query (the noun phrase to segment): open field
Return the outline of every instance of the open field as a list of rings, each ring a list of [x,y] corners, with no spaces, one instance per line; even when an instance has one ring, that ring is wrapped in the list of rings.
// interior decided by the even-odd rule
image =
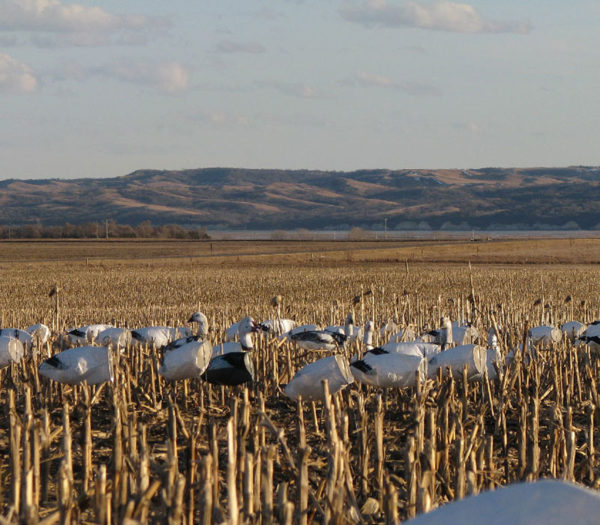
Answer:
[[[56,343],[42,347],[18,364],[0,371],[0,513],[10,522],[75,520],[98,523],[112,522],[233,523],[288,522],[393,523],[465,495],[521,480],[552,476],[578,481],[592,487],[600,485],[597,379],[600,375],[600,359],[585,347],[576,348],[564,339],[526,364],[517,359],[494,380],[467,383],[461,375],[429,379],[417,389],[385,390],[353,384],[324,404],[293,403],[280,390],[300,367],[320,357],[263,333],[256,338],[253,359],[257,377],[252,386],[228,388],[208,384],[198,379],[169,383],[156,374],[160,351],[127,349],[117,360],[116,382],[100,387],[60,385],[37,375],[38,362],[59,349]],[[281,316],[322,325],[343,323],[355,297],[371,289],[353,308],[358,326],[371,317],[378,327],[392,319],[419,332],[438,326],[441,314],[472,321],[484,340],[493,318],[503,327],[501,350],[503,355],[523,340],[524,327],[577,319],[585,323],[600,318],[600,248],[597,239],[448,244],[353,244],[245,243],[213,243],[212,257],[208,243],[2,243],[0,297],[1,326],[19,328],[41,321],[59,331],[94,322],[110,322],[120,326],[183,325],[193,311],[200,309],[209,317],[211,342],[221,342],[226,326],[248,314],[261,321],[276,315],[269,301],[276,293],[284,296]],[[59,317],[48,293],[57,282],[61,288]],[[348,357],[362,349],[357,341],[342,351]],[[362,507],[369,500],[374,511]]]
[[[245,262],[265,264],[296,264],[338,262],[458,262],[523,264],[550,263],[595,264],[600,262],[600,238],[574,238],[570,239],[528,239],[467,242],[463,240],[347,241],[132,241],[125,240],[85,241],[0,241],[0,262],[57,262],[61,261],[94,263],[96,261],[117,260],[134,261],[186,258],[198,264],[215,264]]]

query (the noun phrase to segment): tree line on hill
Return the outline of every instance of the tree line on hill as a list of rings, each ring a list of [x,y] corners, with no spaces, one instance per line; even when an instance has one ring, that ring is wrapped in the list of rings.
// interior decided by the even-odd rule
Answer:
[[[48,226],[37,223],[16,226],[8,225],[0,225],[0,239],[91,239],[124,238],[181,239],[196,240],[211,239],[204,227],[196,228],[186,228],[176,224],[154,225],[149,221],[144,221],[135,226],[127,224],[119,224],[113,220],[109,220],[102,223],[98,222],[91,222],[80,224],[65,223],[64,225]]]

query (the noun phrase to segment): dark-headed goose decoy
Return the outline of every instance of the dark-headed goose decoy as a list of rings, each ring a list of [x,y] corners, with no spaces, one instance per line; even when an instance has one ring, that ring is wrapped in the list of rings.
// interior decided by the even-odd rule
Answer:
[[[206,381],[213,384],[230,386],[234,386],[254,381],[254,368],[250,352],[240,351],[235,351],[215,356],[211,359],[208,367],[201,377]]]

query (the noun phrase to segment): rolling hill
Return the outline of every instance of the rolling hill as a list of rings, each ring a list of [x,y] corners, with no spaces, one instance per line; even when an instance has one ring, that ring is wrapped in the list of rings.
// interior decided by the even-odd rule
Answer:
[[[121,177],[97,179],[0,180],[0,224],[19,225],[40,222],[45,225],[76,224],[111,219],[123,224],[137,224],[147,219],[156,224],[176,223],[181,225],[233,229],[264,229],[382,227],[385,217],[389,229],[441,228],[522,229],[558,227],[600,228],[600,167],[571,167],[567,168],[488,168],[468,170],[363,170],[347,172],[213,168],[174,171],[140,170]]]

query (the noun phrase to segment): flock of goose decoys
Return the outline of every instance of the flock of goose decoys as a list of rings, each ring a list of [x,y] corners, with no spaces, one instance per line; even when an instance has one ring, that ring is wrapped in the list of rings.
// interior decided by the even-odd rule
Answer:
[[[415,386],[418,381],[436,376],[440,369],[462,374],[467,365],[469,380],[482,379],[486,373],[491,380],[497,376],[497,370],[514,358],[516,350],[509,352],[503,360],[499,350],[498,335],[493,327],[488,331],[487,346],[478,345],[479,333],[475,327],[465,323],[452,322],[446,317],[442,318],[440,327],[417,336],[410,328],[402,330],[393,323],[384,324],[378,335],[388,341],[377,347],[373,346],[374,322],[369,319],[363,328],[355,326],[353,313],[348,314],[344,325],[321,328],[313,324],[298,325],[294,320],[280,318],[259,323],[249,316],[227,328],[222,343],[214,345],[208,340],[209,323],[204,313],[196,312],[187,321],[198,326],[194,332],[188,327],[149,326],[133,330],[101,324],[83,326],[59,335],[61,347],[70,346],[39,364],[39,373],[53,380],[73,385],[85,382],[91,385],[113,380],[113,349],[144,345],[162,350],[162,359],[158,374],[171,381],[199,378],[214,384],[233,386],[253,381],[255,377],[252,355],[254,334],[261,331],[292,342],[299,348],[310,351],[333,353],[302,367],[282,390],[289,398],[315,401],[323,399],[322,381],[327,379],[330,393],[335,393],[355,381],[382,388],[402,388]],[[600,320],[588,325],[572,320],[558,328],[551,326],[537,326],[528,331],[526,354],[535,358],[535,349],[557,343],[566,337],[574,344],[588,344],[592,351],[600,351]],[[19,361],[34,345],[47,343],[52,335],[50,329],[41,323],[22,330],[14,328],[0,329],[0,368]],[[348,360],[343,351],[348,342],[361,351]]]

